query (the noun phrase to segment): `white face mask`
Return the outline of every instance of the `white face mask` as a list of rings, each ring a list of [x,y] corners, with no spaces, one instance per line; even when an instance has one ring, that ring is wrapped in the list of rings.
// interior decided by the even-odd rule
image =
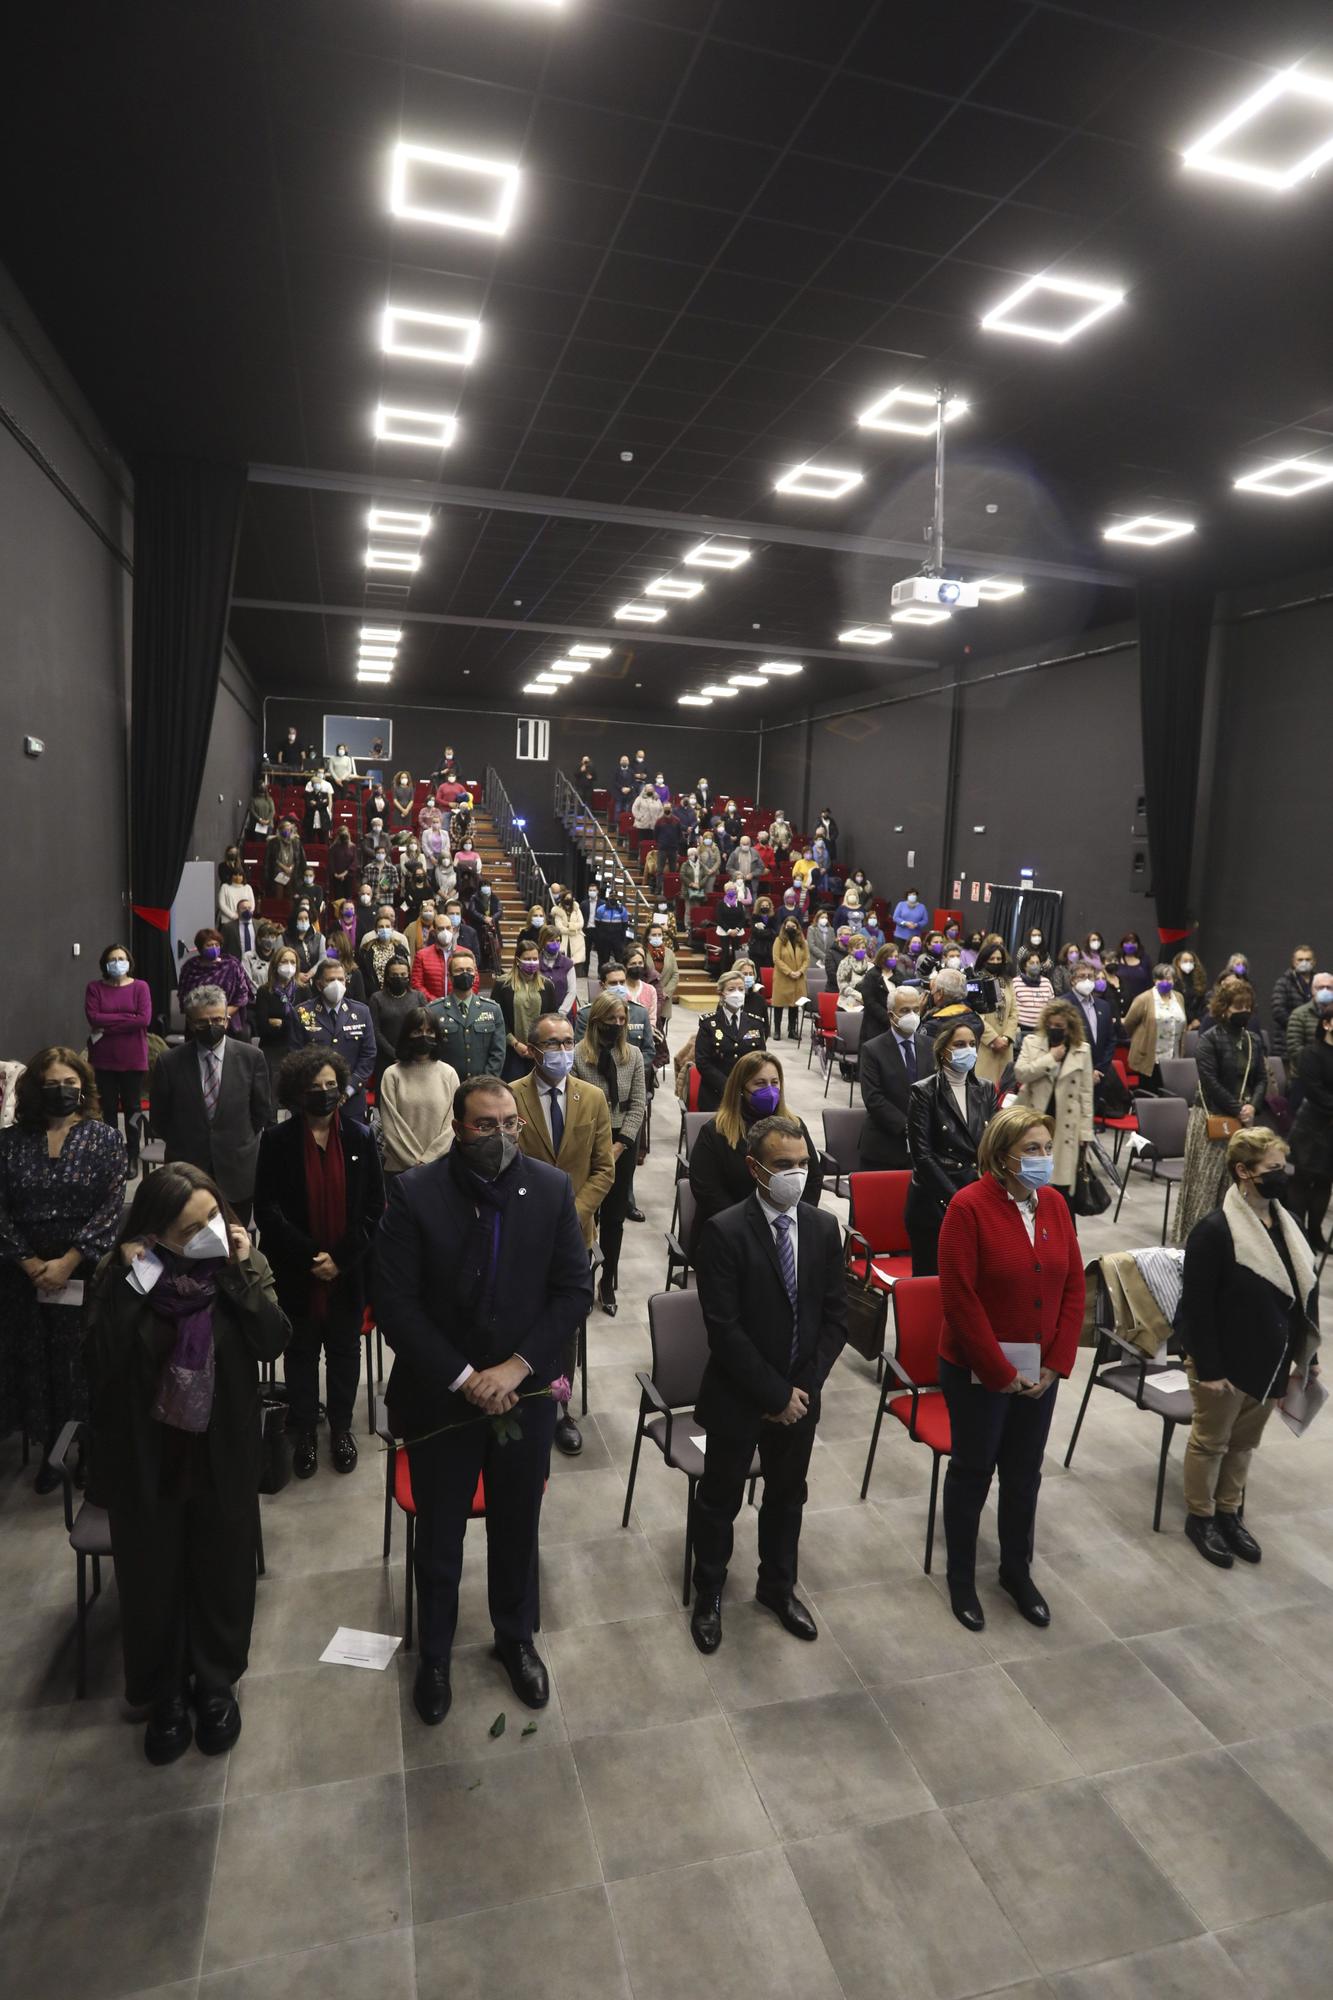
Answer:
[[[902,1036],[913,1036],[920,1026],[920,1017],[918,1012],[908,1011],[901,1014],[896,1018],[895,1025],[897,1032]]]
[[[1092,995],[1095,989],[1095,982],[1087,979],[1081,979],[1075,982],[1075,990],[1080,996],[1087,997]]]
[[[225,1223],[220,1213],[214,1216],[191,1235],[179,1253],[184,1258],[195,1261],[214,1260],[230,1257],[230,1244]]]
[[[323,989],[323,997],[326,1005],[331,1008],[336,1008],[343,1000],[346,990],[346,983],[339,979],[325,981]]]
[[[723,996],[723,1005],[733,1011],[739,1010],[744,1004],[744,991],[731,988]]]
[[[808,1175],[808,1167],[779,1169],[769,1173],[766,1186],[760,1183],[760,1191],[769,1204],[781,1211],[789,1211],[798,1205],[804,1192]]]

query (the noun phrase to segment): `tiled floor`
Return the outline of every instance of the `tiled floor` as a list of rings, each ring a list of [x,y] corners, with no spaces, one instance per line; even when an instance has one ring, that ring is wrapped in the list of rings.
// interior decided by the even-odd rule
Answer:
[[[0,1989],[169,2000],[676,2000],[954,2000],[1002,1992],[1014,2000],[1327,2000],[1333,1951],[1333,1430],[1297,1442],[1272,1425],[1253,1474],[1250,1517],[1267,1550],[1259,1569],[1209,1570],[1183,1540],[1177,1440],[1161,1536],[1150,1531],[1158,1427],[1110,1395],[1095,1397],[1072,1471],[1061,1464],[1085,1370],[1060,1395],[1039,1522],[1038,1572],[1055,1612],[1048,1634],[1028,1628],[994,1587],[986,1540],[985,1635],[969,1636],[951,1619],[939,1579],[921,1575],[929,1458],[888,1426],[867,1504],[857,1498],[876,1398],[870,1369],[846,1359],[829,1386],[802,1547],[802,1585],[822,1628],[814,1647],[794,1641],[753,1604],[754,1514],[741,1518],[721,1652],[704,1662],[690,1644],[680,1595],[684,1486],[645,1449],[630,1528],[619,1527],[646,1336],[646,1297],[661,1286],[677,1112],[665,1097],[638,1192],[650,1222],[628,1230],[618,1319],[593,1314],[586,1452],[553,1466],[543,1525],[543,1637],[555,1692],[534,1733],[488,1653],[483,1564],[470,1551],[450,1719],[428,1732],[410,1707],[411,1657],[381,1675],[317,1663],[337,1624],[396,1631],[402,1612],[402,1535],[387,1570],[379,1558],[383,1460],[367,1443],[354,1477],[320,1476],[263,1504],[267,1547],[240,1743],[229,1759],[150,1768],[120,1703],[114,1585],[94,1611],[90,1699],[71,1701],[73,1568],[54,1499],[36,1500],[9,1444],[0,1466]],[[1085,1249],[1157,1240],[1159,1198],[1133,1188],[1119,1226],[1083,1224]],[[790,1065],[791,1097],[818,1133],[822,1097],[802,1051]]]

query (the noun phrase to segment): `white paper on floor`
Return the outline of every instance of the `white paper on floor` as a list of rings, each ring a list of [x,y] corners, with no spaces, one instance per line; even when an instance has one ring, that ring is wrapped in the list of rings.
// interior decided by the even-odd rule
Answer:
[[[339,1626],[320,1657],[321,1662],[347,1665],[381,1671],[386,1668],[401,1643],[399,1635],[386,1635]]]

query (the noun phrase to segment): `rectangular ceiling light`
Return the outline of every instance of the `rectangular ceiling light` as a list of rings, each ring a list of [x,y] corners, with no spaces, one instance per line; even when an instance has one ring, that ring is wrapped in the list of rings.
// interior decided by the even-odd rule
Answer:
[[[364,560],[367,567],[377,570],[414,573],[421,568],[422,557],[414,551],[379,547],[373,545],[366,549]]]
[[[927,626],[949,621],[952,614],[948,609],[926,605],[913,605],[891,613],[891,622],[913,624]]]
[[[391,680],[391,671],[386,669],[367,668],[363,667],[358,670],[357,679],[361,682],[382,685],[387,685]]]
[[[390,645],[380,644],[368,644],[363,642],[358,649],[358,658],[367,661],[393,662],[396,658],[396,648]]]
[[[568,649],[571,657],[587,660],[601,660],[610,657],[613,649],[607,646],[578,643]]]
[[[985,602],[998,602],[1003,601],[1025,593],[1025,585],[1017,579],[999,576],[979,580],[977,586],[979,598]]]
[[[938,399],[934,393],[896,386],[883,394],[857,416],[860,427],[915,436],[934,436],[937,427]],[[944,405],[944,419],[947,424],[966,412],[969,404],[960,398],[950,398]]]
[[[574,678],[571,674],[548,669],[536,676],[539,681],[560,686],[571,684]]]
[[[370,626],[363,626],[359,631],[359,639],[372,644],[397,644],[403,636],[401,628],[394,628]]]
[[[590,671],[590,662],[570,657],[563,657],[552,663],[552,670],[578,674]]]
[[[448,366],[468,366],[480,350],[481,322],[475,318],[389,305],[385,308],[381,320],[381,349],[386,355]]]
[[[982,318],[981,327],[1057,344],[1066,344],[1124,302],[1125,294],[1122,290],[1091,282],[1051,276],[1030,277]],[[1059,299],[1085,302],[1086,310],[1069,312],[1054,320],[1013,317],[1020,306],[1044,294]]]
[[[1183,152],[1185,167],[1248,183],[1282,193],[1309,179],[1333,156],[1333,78],[1321,77],[1293,66],[1276,73]],[[1314,144],[1284,160],[1262,160],[1221,150],[1226,142],[1244,128],[1255,125],[1271,107],[1281,106],[1277,121],[1279,128],[1297,104],[1303,111],[1316,104],[1326,115],[1317,120],[1323,132]]]
[[[753,688],[769,685],[766,676],[741,673],[729,675],[729,683],[736,688],[746,687]]]
[[[631,602],[622,605],[616,609],[613,615],[617,620],[625,622],[658,623],[668,615],[665,607],[645,604],[638,602]]]
[[[728,570],[734,570],[750,559],[752,553],[750,549],[739,544],[726,544],[710,539],[698,544],[682,557],[683,564]]]
[[[1195,531],[1195,523],[1186,520],[1146,514],[1125,520],[1103,530],[1103,540],[1148,547],[1155,547],[1191,534]]]
[[[376,580],[372,577],[366,581],[364,588],[367,597],[374,595],[407,600],[410,595],[410,584],[391,584]]]
[[[782,493],[832,500],[842,497],[862,481],[863,474],[855,469],[817,466],[811,462],[805,462],[789,469],[776,483],[775,490]]]
[[[429,512],[376,508],[372,507],[368,517],[369,532],[373,535],[400,536],[417,539],[423,538],[431,531],[432,518]]]
[[[687,706],[705,706],[712,705],[712,696],[686,694],[678,697],[678,705]]]
[[[393,148],[390,183],[390,210],[395,216],[439,226],[499,236],[505,233],[513,217],[519,186],[519,169],[515,163],[497,161],[462,152],[400,141]]]
[[[645,595],[674,599],[691,599],[702,593],[705,587],[701,582],[664,575],[656,579],[645,587]]]
[[[525,685],[522,690],[525,694],[536,695],[553,695],[559,691],[557,685],[532,682]]]
[[[1301,496],[1333,482],[1333,462],[1307,458],[1289,458],[1260,468],[1235,480],[1234,489],[1262,493],[1286,499]]]
[[[788,676],[797,675],[803,672],[803,664],[789,661],[769,661],[761,664],[759,672],[766,676]]]
[[[886,628],[858,624],[837,634],[839,643],[860,646],[877,646],[890,642],[893,636],[892,632]]]
[[[719,698],[730,699],[739,697],[740,691],[739,687],[715,683],[702,685],[700,692],[710,698]]]
[[[456,416],[451,413],[418,410],[380,404],[374,413],[374,434],[377,440],[417,445],[439,450],[449,447],[455,441],[458,425]]]

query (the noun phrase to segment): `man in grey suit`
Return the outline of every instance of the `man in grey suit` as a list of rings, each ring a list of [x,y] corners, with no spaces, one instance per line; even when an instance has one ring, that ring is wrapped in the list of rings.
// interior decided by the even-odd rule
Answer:
[[[212,1176],[243,1223],[249,1223],[252,1211],[260,1138],[269,1116],[270,1100],[267,1066],[261,1049],[227,1036],[227,999],[221,988],[206,984],[191,991],[185,1001],[186,1040],[157,1059],[150,1082],[150,1119],[153,1130],[164,1140],[166,1160],[191,1163]]]

